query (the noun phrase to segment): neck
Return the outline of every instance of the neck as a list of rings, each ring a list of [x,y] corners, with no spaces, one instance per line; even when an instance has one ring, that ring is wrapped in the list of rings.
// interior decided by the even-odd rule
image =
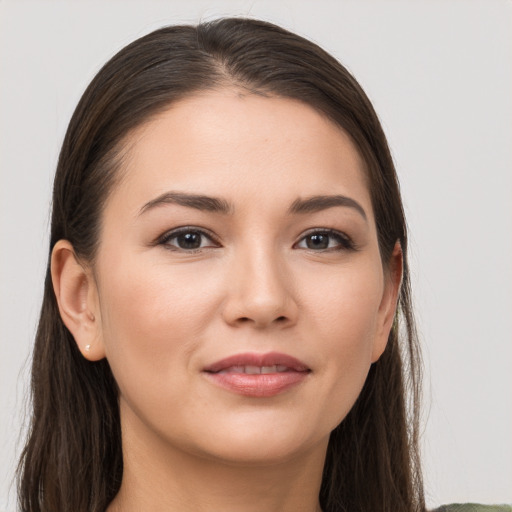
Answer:
[[[284,461],[253,464],[231,463],[207,458],[165,445],[158,440],[126,428],[123,432],[123,478],[120,490],[106,512],[129,512],[150,510],[154,512],[183,512],[193,510],[199,512],[210,512],[214,511],[237,512],[321,512],[318,500],[327,441],[311,448],[307,452]]]

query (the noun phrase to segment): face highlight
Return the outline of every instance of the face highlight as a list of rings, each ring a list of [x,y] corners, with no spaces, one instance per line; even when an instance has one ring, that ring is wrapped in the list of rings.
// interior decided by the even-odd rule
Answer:
[[[122,425],[127,435],[154,449],[177,450],[200,457],[240,464],[285,460],[313,449],[325,449],[330,431],[343,420],[358,396],[371,364],[384,350],[396,301],[396,286],[383,274],[376,229],[363,163],[352,141],[344,132],[312,108],[297,101],[275,97],[241,96],[228,89],[195,95],[176,103],[130,135],[131,148],[120,184],[113,190],[104,210],[100,243],[94,269],[97,338],[118,382]]]

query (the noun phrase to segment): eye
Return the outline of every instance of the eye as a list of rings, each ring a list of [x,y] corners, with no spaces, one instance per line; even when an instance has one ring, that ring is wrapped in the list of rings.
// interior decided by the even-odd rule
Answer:
[[[355,245],[349,237],[341,233],[334,230],[317,230],[308,234],[301,239],[295,247],[317,251],[338,250],[355,250]]]
[[[163,245],[172,250],[179,250],[193,252],[205,248],[218,247],[218,243],[214,241],[212,236],[201,230],[195,228],[185,227],[168,232],[159,239],[158,244]]]

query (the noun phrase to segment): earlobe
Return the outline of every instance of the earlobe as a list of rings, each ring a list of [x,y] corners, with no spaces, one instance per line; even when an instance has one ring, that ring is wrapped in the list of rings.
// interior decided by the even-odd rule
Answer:
[[[59,240],[52,251],[51,264],[52,282],[62,320],[73,336],[79,349],[88,360],[95,361],[105,358],[105,353],[102,338],[96,286],[91,272],[80,263],[70,242],[66,240]]]
[[[378,322],[372,355],[372,363],[376,362],[385,350],[390,332],[394,321],[402,282],[403,264],[403,256],[400,241],[396,241],[385,278],[385,283],[384,290],[378,314]]]

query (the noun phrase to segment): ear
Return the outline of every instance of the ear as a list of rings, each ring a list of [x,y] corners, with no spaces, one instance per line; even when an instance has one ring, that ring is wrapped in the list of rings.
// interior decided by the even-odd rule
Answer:
[[[372,363],[377,361],[385,350],[395,316],[402,280],[403,264],[403,256],[401,246],[399,241],[397,241],[393,250],[384,279],[385,281],[383,294],[378,313],[378,319],[375,338],[372,355]]]
[[[80,263],[70,242],[66,240],[59,240],[52,251],[51,264],[51,271],[53,286],[62,320],[73,336],[78,347],[85,358],[91,361],[96,361],[105,358],[105,352],[101,334],[101,321],[97,289],[95,281],[91,271]]]

